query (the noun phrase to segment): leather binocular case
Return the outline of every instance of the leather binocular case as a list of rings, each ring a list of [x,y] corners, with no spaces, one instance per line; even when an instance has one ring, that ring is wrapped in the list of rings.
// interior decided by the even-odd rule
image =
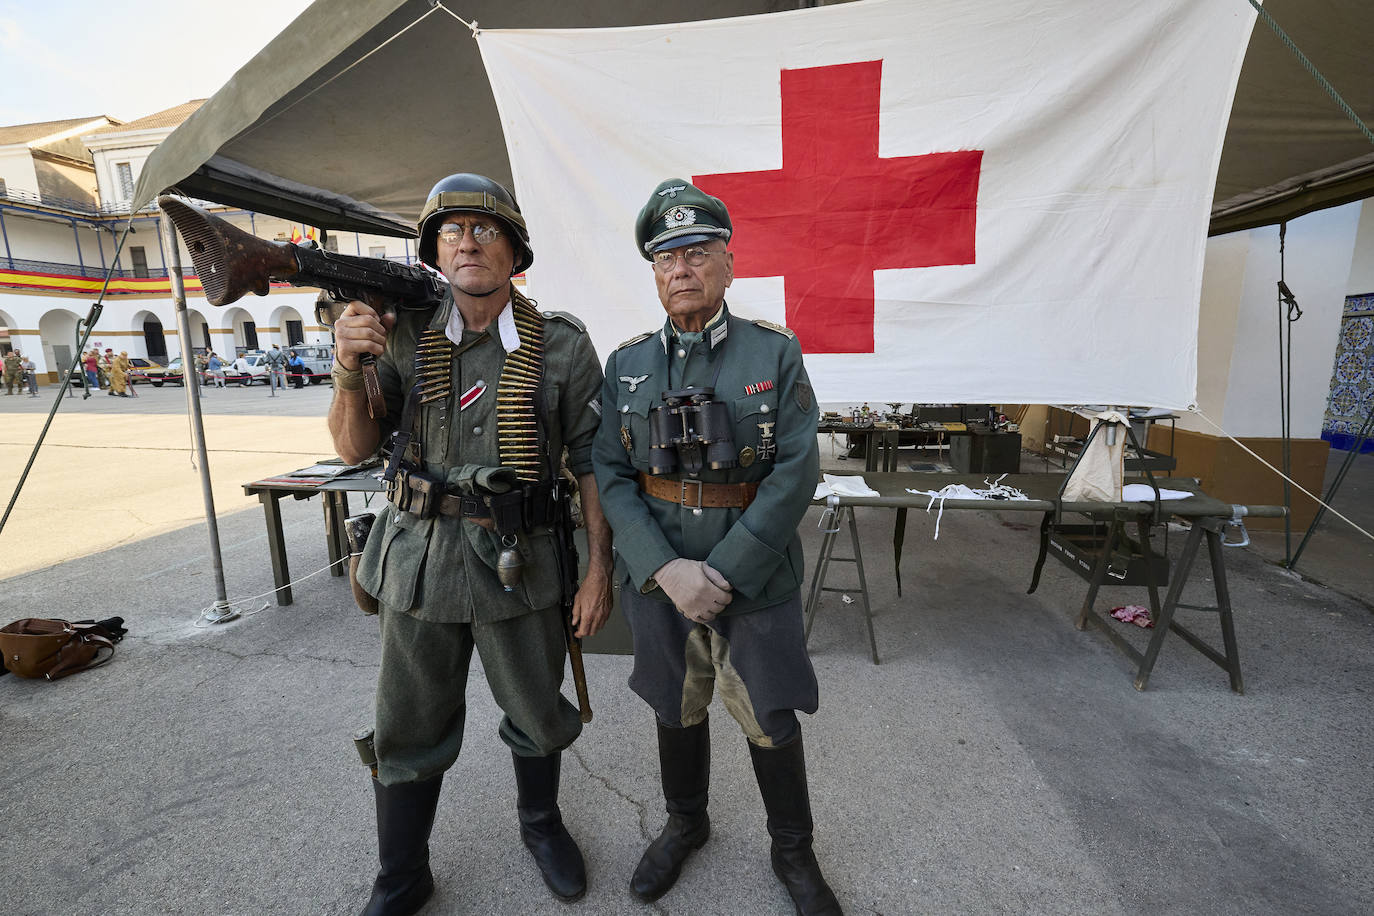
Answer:
[[[376,518],[376,513],[367,512],[345,518],[344,526],[350,552],[348,571],[350,585],[355,602],[364,613],[371,614],[379,613],[377,599],[360,586],[357,576],[357,570],[363,550]]]

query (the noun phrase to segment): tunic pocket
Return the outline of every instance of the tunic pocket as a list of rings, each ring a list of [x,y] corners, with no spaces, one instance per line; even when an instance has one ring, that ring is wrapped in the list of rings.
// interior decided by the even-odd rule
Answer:
[[[409,610],[417,605],[421,599],[419,584],[423,571],[434,523],[432,519],[422,519],[388,506],[377,522],[384,530],[372,532],[359,563],[358,583],[381,603],[395,609]]]
[[[749,463],[756,461],[773,461],[776,457],[777,393],[774,389],[737,398],[733,401],[735,424],[735,447],[741,453],[746,447],[752,450],[753,458]]]

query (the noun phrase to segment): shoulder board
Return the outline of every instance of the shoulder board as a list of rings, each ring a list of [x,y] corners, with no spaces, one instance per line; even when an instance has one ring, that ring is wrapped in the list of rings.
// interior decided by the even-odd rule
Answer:
[[[543,311],[542,314],[546,319],[556,319],[561,320],[572,326],[581,333],[586,333],[586,328],[584,323],[575,316],[570,313],[561,311]]]
[[[786,327],[766,320],[756,319],[751,322],[757,326],[776,332],[790,338],[795,338],[795,333]]]
[[[631,338],[619,344],[616,349],[621,349],[636,344],[654,336],[654,332],[646,332]]]

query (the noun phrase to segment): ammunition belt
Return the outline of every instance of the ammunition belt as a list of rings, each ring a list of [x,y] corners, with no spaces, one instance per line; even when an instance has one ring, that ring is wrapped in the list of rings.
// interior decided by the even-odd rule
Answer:
[[[437,478],[413,470],[401,469],[387,489],[387,499],[400,510],[422,518],[430,518],[439,515],[464,518],[495,518],[509,521],[524,530],[553,523],[557,517],[552,483],[533,483],[502,494],[468,495],[448,490]]]
[[[688,508],[735,508],[746,509],[755,499],[759,484],[755,482],[730,484],[705,483],[696,480],[649,476],[641,472],[637,475],[641,491],[652,497]]]

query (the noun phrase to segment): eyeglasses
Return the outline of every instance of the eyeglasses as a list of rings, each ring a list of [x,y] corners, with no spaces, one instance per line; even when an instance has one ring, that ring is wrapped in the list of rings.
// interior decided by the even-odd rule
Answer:
[[[700,247],[693,246],[676,253],[671,250],[660,251],[653,253],[652,258],[655,269],[661,272],[668,272],[673,269],[679,256],[688,266],[698,267],[704,264],[709,255],[725,253],[720,251],[712,252]]]
[[[492,244],[499,237],[501,230],[495,226],[489,223],[478,221],[470,224],[459,222],[447,223],[440,227],[437,238],[450,245],[460,244],[466,232],[470,227],[475,241],[479,244],[484,246]]]

